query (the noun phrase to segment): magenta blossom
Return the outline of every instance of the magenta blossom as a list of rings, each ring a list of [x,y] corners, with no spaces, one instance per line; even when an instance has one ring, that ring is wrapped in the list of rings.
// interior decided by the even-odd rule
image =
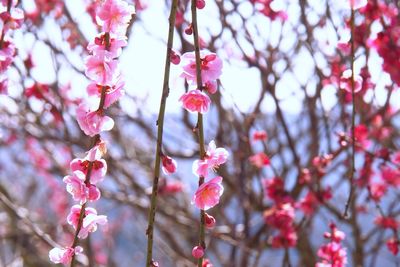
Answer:
[[[62,263],[60,264],[68,264],[71,260],[74,255],[82,254],[83,248],[79,246],[74,247],[76,248],[69,247],[65,248],[54,248],[49,251],[49,260],[56,264]]]
[[[123,1],[119,0],[106,0],[103,4],[97,11],[97,21],[100,26],[102,26],[102,30],[105,32],[111,32],[119,34],[125,34],[126,29],[131,18],[133,14],[135,14],[135,7]]]
[[[222,60],[214,53],[206,51],[200,51],[201,67],[201,71],[202,83],[205,84],[210,81],[213,81],[219,78],[222,72],[222,66],[223,68]],[[192,84],[197,84],[196,79],[196,60],[194,52],[189,52],[182,55],[181,59],[183,59],[181,63],[183,68],[183,73],[180,75],[185,78]]]
[[[99,133],[103,131],[108,131],[112,129],[114,125],[113,119],[107,116],[102,115],[100,111],[89,111],[86,105],[82,104],[77,108],[76,114],[78,123],[80,127],[85,134],[92,137]]]
[[[191,112],[198,112],[203,114],[207,112],[209,108],[211,102],[210,98],[206,94],[201,91],[196,89],[197,90],[192,90],[186,93],[180,97],[179,101],[181,101],[185,109]]]
[[[222,194],[224,189],[222,185],[222,177],[219,176],[214,178],[209,181],[202,184],[197,190],[194,196],[192,201],[196,206],[198,208],[203,210],[207,210],[213,207],[219,203],[219,200]]]

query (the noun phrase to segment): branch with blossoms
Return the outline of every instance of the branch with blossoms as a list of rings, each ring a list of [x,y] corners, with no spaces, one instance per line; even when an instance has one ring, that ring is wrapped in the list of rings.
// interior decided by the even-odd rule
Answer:
[[[106,215],[98,215],[96,209],[88,206],[88,202],[99,201],[101,194],[96,184],[103,180],[107,170],[107,164],[102,158],[106,152],[106,145],[100,136],[100,132],[109,131],[115,126],[113,119],[105,115],[105,111],[122,96],[124,83],[118,65],[117,59],[120,55],[123,47],[127,45],[125,33],[134,11],[134,7],[121,0],[107,0],[98,7],[96,14],[102,32],[86,47],[90,53],[86,60],[86,75],[91,81],[87,88],[87,92],[98,106],[94,110],[90,105],[90,101],[81,103],[76,111],[78,124],[84,133],[92,138],[93,146],[87,153],[86,157],[82,159],[78,158],[71,161],[70,166],[72,174],[63,178],[67,190],[78,203],[72,207],[66,221],[75,229],[72,245],[64,248],[53,248],[49,253],[50,260],[55,263],[69,264],[75,267],[75,256],[83,253],[83,248],[78,246],[79,240],[87,238],[89,233],[95,232],[98,225],[104,225],[108,222]]]

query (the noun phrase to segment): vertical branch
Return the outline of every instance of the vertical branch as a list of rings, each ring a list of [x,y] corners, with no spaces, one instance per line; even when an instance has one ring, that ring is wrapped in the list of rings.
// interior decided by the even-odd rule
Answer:
[[[169,20],[169,26],[166,55],[164,76],[162,92],[160,105],[159,114],[157,121],[158,129],[157,135],[156,156],[154,168],[154,178],[153,182],[151,200],[150,207],[148,215],[148,226],[146,231],[147,237],[147,249],[146,266],[149,267],[153,265],[152,253],[153,245],[153,241],[154,225],[156,210],[157,203],[158,187],[160,172],[160,168],[162,149],[162,142],[164,121],[166,105],[166,101],[169,94],[169,85],[170,67],[171,61],[170,56],[172,51],[174,30],[178,0],[173,0],[170,13]]]
[[[196,72],[197,88],[202,91],[203,87],[201,73],[201,64],[200,51],[198,30],[197,19],[197,13],[196,0],[192,0],[191,2],[192,24],[194,43],[196,63]],[[203,117],[201,113],[198,113],[198,117],[197,126],[199,143],[200,159],[204,159],[205,155],[204,142],[204,136]],[[206,248],[205,241],[205,211],[201,209],[200,214],[200,218],[199,241],[199,245],[205,249]],[[200,257],[198,260],[198,267],[202,267],[204,257]],[[204,183],[204,177],[200,176],[199,179],[199,187]]]
[[[345,218],[349,216],[348,212],[354,193],[355,189],[353,183],[354,181],[355,167],[355,121],[356,110],[355,104],[356,106],[355,99],[355,72],[354,68],[355,54],[354,33],[354,29],[355,13],[353,6],[351,6],[351,16],[350,20],[351,34],[351,40],[350,38],[351,45],[351,53],[350,57],[351,61],[351,69],[352,75],[351,79],[352,97],[352,103],[351,126],[351,138],[352,142],[351,151],[351,158],[350,181],[350,190],[348,198],[346,204],[344,214]]]

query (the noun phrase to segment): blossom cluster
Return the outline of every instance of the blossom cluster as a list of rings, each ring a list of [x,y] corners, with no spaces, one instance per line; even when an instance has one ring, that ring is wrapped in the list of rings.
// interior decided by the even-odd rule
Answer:
[[[9,35],[10,30],[14,30],[20,28],[23,22],[24,18],[24,12],[19,8],[15,6],[17,2],[10,0],[1,0],[0,3],[0,94],[7,94],[8,90],[8,77],[6,72],[9,67],[12,63],[14,57],[16,53],[16,48],[12,40]]]
[[[332,223],[330,224],[331,232],[325,232],[324,237],[331,240],[326,244],[322,245],[319,249],[317,253],[321,260],[320,262],[316,263],[315,267],[344,267],[347,263],[347,253],[345,248],[341,245],[341,241],[345,239],[345,234],[341,231],[337,229],[336,225]]]
[[[105,110],[122,96],[124,83],[118,67],[117,57],[121,55],[122,47],[127,45],[126,29],[134,11],[134,7],[121,0],[106,0],[96,9],[96,20],[102,31],[87,47],[90,54],[85,61],[86,69],[85,74],[91,81],[87,88],[87,93],[92,98],[80,104],[76,111],[77,121],[82,131],[87,135],[93,137],[95,145],[87,152],[85,157],[73,159],[70,164],[71,174],[64,177],[63,181],[66,185],[66,189],[78,203],[71,208],[67,221],[76,231],[72,246],[62,248],[53,248],[49,253],[50,260],[55,263],[68,264],[76,254],[82,253],[83,249],[77,245],[77,238],[86,238],[89,233],[96,231],[98,225],[103,225],[107,223],[107,216],[99,215],[95,209],[87,206],[88,202],[98,201],[101,195],[97,184],[103,180],[107,170],[107,163],[102,157],[106,152],[106,144],[101,139],[99,134],[104,131],[112,130],[114,123],[113,119],[105,115]],[[96,100],[97,108],[93,108],[90,104],[91,100]]]

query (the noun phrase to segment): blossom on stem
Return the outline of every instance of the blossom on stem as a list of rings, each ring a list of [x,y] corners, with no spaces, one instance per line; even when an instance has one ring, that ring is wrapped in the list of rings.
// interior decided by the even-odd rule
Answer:
[[[79,246],[74,247],[76,248],[69,247],[65,248],[59,248],[55,247],[49,251],[49,260],[56,264],[62,263],[60,264],[68,264],[71,260],[74,255],[82,254],[83,248]]]
[[[177,164],[175,160],[168,156],[164,155],[161,156],[162,164],[162,169],[164,173],[165,174],[167,175],[175,173],[177,168]]]
[[[229,155],[228,151],[224,148],[217,148],[214,140],[212,140],[209,144],[204,159],[200,160],[195,160],[193,164],[192,170],[195,175],[203,177],[207,176],[209,168],[214,170],[218,168],[218,167],[226,162]]]
[[[131,20],[133,14],[135,14],[135,7],[123,1],[119,0],[105,0],[104,2],[97,11],[97,15],[96,19],[98,24],[102,27],[103,32],[111,32],[121,34],[125,34],[126,29],[130,20]]]
[[[214,178],[209,181],[202,184],[197,190],[194,196],[192,201],[196,206],[198,208],[202,210],[207,210],[213,207],[219,203],[219,201],[224,189],[222,185],[222,177],[219,176]]]
[[[179,101],[181,101],[183,106],[187,111],[192,112],[196,112],[204,114],[205,113],[209,110],[209,107],[211,102],[210,98],[206,94],[201,91],[196,89],[197,90],[192,90],[186,93],[180,97]]]
[[[201,75],[203,84],[204,84],[210,81],[213,81],[219,78],[222,72],[222,60],[214,53],[202,50],[204,51],[200,51],[201,71]],[[188,82],[192,84],[197,84],[196,65],[196,61],[195,52],[187,52],[182,55],[181,59],[182,59],[181,63],[183,68],[183,72],[181,76],[187,79]]]
[[[78,123],[80,127],[85,134],[92,137],[98,134],[103,131],[108,131],[112,129],[114,125],[113,119],[107,116],[102,115],[102,111],[89,111],[87,106],[85,104],[81,104],[77,109],[76,114]]]
[[[86,238],[89,232],[95,232],[97,229],[97,224],[104,225],[107,223],[107,216],[103,215],[97,215],[97,211],[93,208],[89,207],[86,207],[84,212],[84,216],[80,231],[79,232],[78,237],[81,238]],[[73,206],[72,206],[71,210],[67,218],[67,222],[75,228],[73,229],[77,229],[79,221],[80,212],[83,206],[79,205],[75,205]]]

